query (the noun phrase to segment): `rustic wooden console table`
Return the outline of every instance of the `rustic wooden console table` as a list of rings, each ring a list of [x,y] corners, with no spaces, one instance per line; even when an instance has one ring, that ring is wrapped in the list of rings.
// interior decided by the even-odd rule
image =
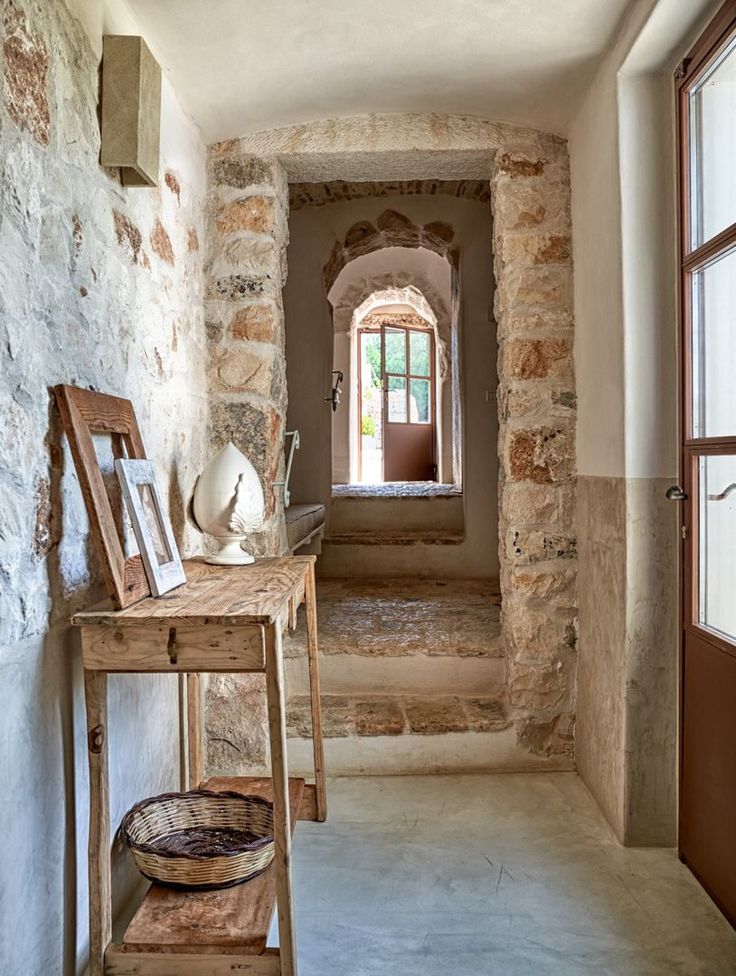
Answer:
[[[314,555],[263,559],[247,567],[210,566],[198,559],[185,562],[187,583],[161,598],[145,598],[120,612],[101,607],[76,614],[72,622],[81,628],[87,718],[90,777],[89,887],[90,915],[90,976],[293,976],[296,972],[290,866],[291,834],[295,820],[326,820],[326,800],[319,693]],[[107,674],[130,673],[186,673],[189,785],[265,795],[274,802],[275,861],[260,877],[239,886],[216,892],[180,892],[152,884],[119,944],[112,943],[107,691]],[[265,673],[270,735],[272,779],[218,778],[202,781],[202,725],[199,704],[199,674],[208,672]],[[295,626],[297,607],[306,602],[315,777],[315,786],[287,776],[282,634],[288,625]],[[265,948],[275,901],[278,905],[279,948]]]

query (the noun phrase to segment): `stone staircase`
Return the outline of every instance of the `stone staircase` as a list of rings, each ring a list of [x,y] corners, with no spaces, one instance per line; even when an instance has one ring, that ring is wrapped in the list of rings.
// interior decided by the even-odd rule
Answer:
[[[519,747],[505,704],[505,664],[499,619],[500,597],[496,582],[484,580],[370,579],[323,579],[318,582],[318,607],[326,762],[330,775],[338,775],[532,768],[529,753]],[[285,639],[285,665],[288,701],[289,762],[294,773],[310,773],[311,751],[305,623],[301,618],[296,632]]]

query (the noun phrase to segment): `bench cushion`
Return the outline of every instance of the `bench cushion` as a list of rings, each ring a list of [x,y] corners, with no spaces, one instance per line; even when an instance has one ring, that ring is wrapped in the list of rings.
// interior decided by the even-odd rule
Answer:
[[[300,541],[305,539],[316,529],[324,525],[325,519],[325,506],[317,503],[294,504],[285,510],[287,540],[289,548],[293,550],[299,546]]]

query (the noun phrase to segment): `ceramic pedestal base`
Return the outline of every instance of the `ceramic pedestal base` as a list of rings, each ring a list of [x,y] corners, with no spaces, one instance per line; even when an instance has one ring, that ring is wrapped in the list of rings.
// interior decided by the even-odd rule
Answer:
[[[220,550],[206,557],[205,561],[209,564],[220,565],[248,565],[255,562],[255,557],[241,548],[240,543],[245,539],[230,539],[225,541],[217,539],[221,544]]]

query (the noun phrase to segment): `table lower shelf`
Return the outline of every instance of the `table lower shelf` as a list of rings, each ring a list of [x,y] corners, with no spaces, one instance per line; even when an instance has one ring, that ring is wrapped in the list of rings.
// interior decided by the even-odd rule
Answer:
[[[254,880],[225,890],[205,892],[180,892],[152,884],[125,932],[122,944],[110,946],[106,958],[106,973],[110,975],[180,973],[184,976],[190,972],[189,957],[194,965],[196,956],[206,956],[208,961],[207,975],[232,972],[233,956],[261,957],[252,961],[252,966],[237,966],[238,973],[278,973],[278,951],[266,950],[266,942],[276,902],[275,863]],[[289,790],[292,832],[297,819],[316,820],[315,788],[305,784],[304,779],[289,779]],[[271,779],[216,777],[203,782],[201,788],[255,794],[273,800]],[[204,972],[201,961],[190,969],[192,973]],[[177,954],[176,968],[172,968],[173,959],[170,954]]]

